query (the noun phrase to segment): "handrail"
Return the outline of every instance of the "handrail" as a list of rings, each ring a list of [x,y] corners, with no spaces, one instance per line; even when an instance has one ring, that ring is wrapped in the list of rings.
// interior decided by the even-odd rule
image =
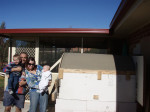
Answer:
[[[0,71],[0,76],[5,77],[5,74],[7,73],[1,72]]]
[[[53,65],[52,67],[51,65],[50,71],[51,71],[60,63],[62,58],[61,58],[54,64]]]

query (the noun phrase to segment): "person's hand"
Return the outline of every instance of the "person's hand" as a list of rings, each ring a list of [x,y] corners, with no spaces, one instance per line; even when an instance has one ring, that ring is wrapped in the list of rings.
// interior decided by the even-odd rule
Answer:
[[[27,84],[27,82],[23,80],[22,79],[19,83],[19,86],[22,86]]]
[[[20,67],[13,68],[12,67],[11,72],[15,72],[13,71],[20,72],[22,69],[22,67],[18,66]]]
[[[25,72],[22,72],[22,75],[25,76],[26,76]]]

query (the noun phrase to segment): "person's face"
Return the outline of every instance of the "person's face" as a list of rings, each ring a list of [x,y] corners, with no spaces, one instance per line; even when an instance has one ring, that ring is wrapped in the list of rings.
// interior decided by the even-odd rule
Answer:
[[[33,61],[29,61],[28,65],[28,69],[31,70],[33,70],[35,66],[35,62]]]
[[[43,72],[49,71],[48,70],[46,66],[45,65],[43,68]]]
[[[19,64],[20,60],[19,61],[18,57],[13,57],[13,61],[15,64]]]
[[[20,56],[21,60],[23,64],[27,61],[27,55],[22,53]]]

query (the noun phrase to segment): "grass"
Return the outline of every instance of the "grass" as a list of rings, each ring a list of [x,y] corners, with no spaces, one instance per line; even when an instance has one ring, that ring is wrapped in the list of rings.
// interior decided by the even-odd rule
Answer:
[[[0,76],[0,101],[3,101],[3,97],[4,89],[4,77]]]
[[[4,87],[4,77],[0,76],[0,87]]]

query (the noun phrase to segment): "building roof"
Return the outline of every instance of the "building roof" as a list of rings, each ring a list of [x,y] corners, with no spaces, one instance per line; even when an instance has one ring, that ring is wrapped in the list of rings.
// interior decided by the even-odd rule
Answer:
[[[110,36],[122,38],[127,38],[129,34],[130,35],[135,32],[142,27],[150,23],[150,16],[149,12],[150,8],[150,0],[122,0],[112,20],[110,24],[110,29],[98,29],[80,28],[42,28],[24,29],[0,29],[0,35],[7,36],[12,38],[17,37],[38,37],[42,36],[46,37],[53,37],[55,36],[62,37],[61,35],[61,34],[65,35],[63,37],[67,37],[65,36],[72,37],[105,37],[110,37],[109,33],[110,34],[113,34]]]
[[[102,34],[100,33],[105,34],[109,34],[109,29],[95,29],[81,28],[36,28],[32,29],[0,29],[0,33],[5,33],[3,34],[12,33],[99,33]]]
[[[0,35],[3,36],[14,38],[21,39],[25,38],[27,39],[32,37],[36,38],[37,37],[41,37],[46,39],[55,37],[60,38],[65,37],[69,38],[71,37],[75,38],[90,37],[105,37],[109,35],[109,29],[96,29],[80,28],[34,28],[32,29],[0,29]]]
[[[149,12],[150,8],[150,0],[122,0],[112,20],[110,24],[110,33],[114,33],[113,34],[112,36],[120,38],[127,38],[127,37],[143,27],[149,24],[150,22],[150,16]]]

